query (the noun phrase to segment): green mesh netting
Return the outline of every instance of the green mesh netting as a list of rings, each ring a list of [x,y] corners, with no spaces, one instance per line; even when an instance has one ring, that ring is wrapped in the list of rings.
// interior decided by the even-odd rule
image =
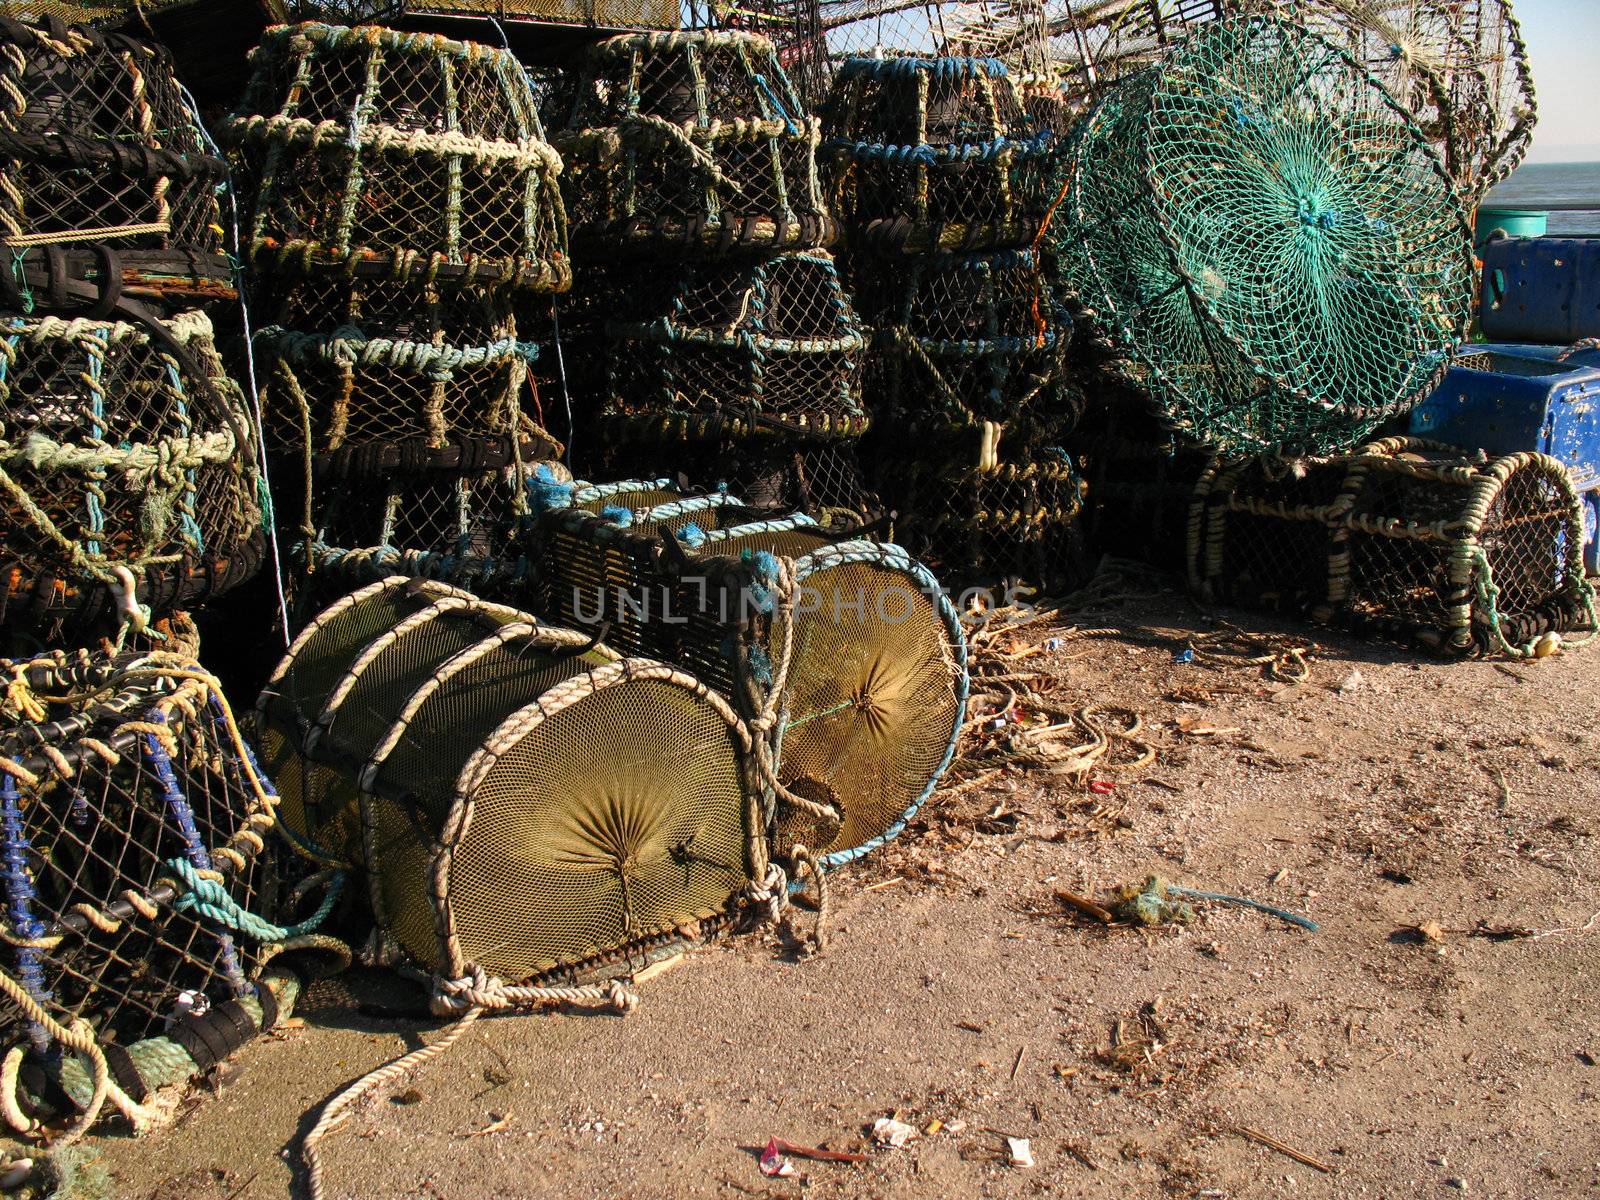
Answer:
[[[1470,231],[1441,162],[1410,115],[1346,52],[1302,27],[1266,17],[1212,22],[1158,67],[1134,76],[1111,91],[1085,122],[1067,158],[1064,193],[1050,232],[1067,281],[1091,317],[1111,334],[1134,382],[1149,391],[1169,423],[1218,448],[1287,453],[1346,450],[1430,389],[1467,324],[1472,278]]]

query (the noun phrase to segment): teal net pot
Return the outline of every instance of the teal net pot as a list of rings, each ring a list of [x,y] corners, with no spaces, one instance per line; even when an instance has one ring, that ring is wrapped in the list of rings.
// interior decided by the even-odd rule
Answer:
[[[539,624],[532,616],[436,583],[394,578],[357,591],[321,613],[298,638],[262,693],[256,713],[265,762],[276,773],[282,795],[281,820],[304,844],[361,867],[377,926],[406,960],[450,980],[479,969],[508,983],[558,981],[635,971],[663,952],[725,927],[742,912],[747,885],[765,877],[762,801],[749,730],[723,700],[680,668],[617,655],[585,634]]]
[[[0,838],[7,933],[5,973],[60,1027],[86,1021],[102,1053],[117,1061],[114,1079],[143,1098],[120,1057],[142,1039],[162,1034],[181,1041],[191,1031],[170,1029],[183,1014],[248,1001],[259,1020],[258,973],[286,932],[265,919],[272,890],[276,796],[244,741],[217,683],[199,664],[180,655],[114,657],[57,651],[28,660],[0,660],[13,685],[0,709]],[[83,1109],[90,1101],[87,1062],[54,1043],[48,1026],[14,1003],[0,1001],[0,1042],[26,1058],[22,1082],[34,1091],[46,1077]]]
[[[948,763],[966,710],[966,650],[958,619],[930,572],[898,547],[832,533],[802,514],[758,521],[730,505],[704,497],[641,510],[607,507],[597,514],[570,509],[548,513],[543,521],[544,606],[552,618],[588,629],[605,620],[609,639],[681,663],[738,703],[759,710],[777,688],[781,718],[775,729],[779,779],[788,791],[834,807],[836,819],[780,800],[773,844],[774,857],[786,858],[797,844],[823,855],[824,866],[839,866],[895,836],[930,793]],[[796,592],[788,610],[772,593],[779,559],[789,564]]]
[[[882,410],[904,420],[966,428],[987,421],[1008,422],[1037,413],[1059,429],[1069,428],[1077,419],[1077,391],[1067,381],[1066,354],[1072,337],[1073,321],[1029,249],[968,256],[931,255],[913,260],[903,270],[885,271],[876,259],[857,262],[858,301],[875,331],[869,391]]]
[[[510,53],[484,46],[369,26],[347,28],[312,23],[270,30],[252,57],[254,71],[238,111],[216,128],[219,141],[231,152],[247,222],[244,235],[249,262],[263,272],[332,273],[454,284],[474,283],[559,292],[571,285],[566,223],[557,181],[562,161],[545,139],[526,76]]]
[[[1189,546],[1190,582],[1204,599],[1292,609],[1343,628],[1408,643],[1446,658],[1492,654],[1542,658],[1566,643],[1584,642],[1594,627],[1594,595],[1582,569],[1582,507],[1564,467],[1544,454],[1520,453],[1490,458],[1420,439],[1389,438],[1311,465],[1303,474],[1287,473],[1269,459],[1218,460],[1200,479],[1191,510]]]
[[[226,177],[226,163],[202,150],[201,136],[183,100],[166,50],[53,20],[35,25],[0,17],[0,240],[10,261],[0,278],[0,304],[27,315],[91,311],[103,317],[121,296],[181,307],[234,296],[231,269],[222,247],[217,190]]]
[[[1066,156],[1064,193],[1049,232],[1064,281],[1083,311],[1124,355],[1123,378],[1148,392],[1170,426],[1220,450],[1314,453],[1349,449],[1387,420],[1408,410],[1435,382],[1468,320],[1472,279],[1470,232],[1442,162],[1412,118],[1347,52],[1297,26],[1258,17],[1209,23],[1155,68],[1116,86],[1086,120]]]
[[[809,250],[776,255],[751,264],[692,264],[664,277],[659,286],[635,282],[630,316],[607,323],[606,334],[611,376],[603,430],[608,441],[815,441],[859,437],[867,424],[861,401],[860,367],[867,336],[841,285],[835,263],[827,251]]]
[[[563,184],[575,247],[594,257],[641,254],[703,257],[824,246],[835,240],[835,225],[825,206],[816,155],[821,128],[796,95],[767,38],[737,30],[630,34],[605,39],[587,48],[562,131],[553,137],[566,165]]]
[[[1029,246],[1035,241],[1047,208],[1052,135],[1032,129],[1004,64],[995,59],[902,57],[882,59],[849,58],[840,67],[824,110],[825,138],[821,154],[828,174],[830,200],[855,247],[919,254],[937,251],[968,252]]]
[[[205,314],[191,311],[159,325],[48,317],[0,319],[0,560],[4,581],[0,618],[8,628],[109,627],[152,620],[221,593],[249,578],[259,566],[264,542],[255,446],[241,394],[222,369]]]

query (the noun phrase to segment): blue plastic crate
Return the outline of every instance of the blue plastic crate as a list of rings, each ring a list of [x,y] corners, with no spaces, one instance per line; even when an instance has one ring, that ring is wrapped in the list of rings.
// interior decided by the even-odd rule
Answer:
[[[1497,341],[1571,344],[1579,339],[1600,336],[1600,238],[1501,238],[1488,240],[1479,251],[1484,262],[1479,323],[1484,336]]]
[[[1501,344],[1463,346],[1436,391],[1413,412],[1411,430],[1416,435],[1496,455],[1532,450],[1547,454],[1565,463],[1584,502],[1585,562],[1590,573],[1600,572],[1600,546],[1596,540],[1600,522],[1600,352],[1581,353],[1566,361],[1559,360],[1560,347]]]

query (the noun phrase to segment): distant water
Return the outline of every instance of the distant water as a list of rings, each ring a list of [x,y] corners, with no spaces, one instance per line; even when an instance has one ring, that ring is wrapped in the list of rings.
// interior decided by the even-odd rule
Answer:
[[[1548,232],[1553,235],[1578,236],[1600,236],[1600,163],[1542,163],[1522,166],[1507,180],[1490,191],[1484,204],[1550,210]]]

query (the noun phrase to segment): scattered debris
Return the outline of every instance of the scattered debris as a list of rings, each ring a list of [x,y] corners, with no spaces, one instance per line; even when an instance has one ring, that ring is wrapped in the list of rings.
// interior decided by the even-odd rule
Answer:
[[[1125,923],[1151,927],[1175,923],[1182,924],[1192,921],[1195,915],[1191,906],[1181,901],[1168,898],[1168,884],[1158,876],[1149,876],[1142,885],[1123,885],[1112,893],[1113,903],[1108,907],[1116,919]]]
[[[1091,1170],[1096,1171],[1100,1169],[1098,1162],[1082,1147],[1072,1143],[1063,1143],[1062,1148],[1076,1160]]]
[[[1337,684],[1336,691],[1341,695],[1352,694],[1365,686],[1365,679],[1359,669],[1353,669]]]
[[[763,1175],[771,1177],[793,1177],[796,1173],[795,1168],[780,1151],[777,1139],[769,1140],[759,1159],[759,1169]]]
[[[1250,1127],[1236,1126],[1233,1131],[1238,1135],[1272,1149],[1302,1164],[1325,1174],[1331,1174],[1335,1170],[1332,1166],[1300,1151],[1275,1138]]]
[[[1011,1137],[1006,1138],[1008,1148],[1010,1165],[1019,1168],[1033,1168],[1036,1164],[1032,1153],[1030,1139]]]
[[[1094,901],[1063,889],[1057,889],[1055,893],[1057,899],[1104,924],[1110,924],[1114,919],[1112,912]]]
[[[817,1161],[857,1164],[867,1161],[868,1156],[863,1153],[848,1151],[841,1151],[795,1143],[779,1138],[770,1138],[765,1154],[774,1153]]]
[[[469,1139],[485,1137],[504,1132],[510,1127],[512,1120],[512,1114],[498,1115],[490,1113],[491,1119],[487,1125],[480,1129],[468,1133],[462,1136]]]
[[[1023,1045],[1018,1048],[1009,1076],[1009,1081],[1014,1081],[1025,1058],[1027,1049],[1026,1045]]]
[[[885,1117],[876,1120],[872,1128],[873,1139],[879,1144],[893,1148],[902,1148],[919,1135],[916,1128],[892,1118]]]
[[[424,1094],[416,1088],[409,1088],[395,1094],[391,1098],[391,1103],[402,1106],[410,1106],[420,1103],[424,1098]]]
[[[1430,943],[1441,943],[1445,941],[1448,931],[1436,921],[1428,920],[1414,927],[1424,940]]]
[[[1209,666],[1224,667],[1259,667],[1267,678],[1289,684],[1305,683],[1311,676],[1310,660],[1320,650],[1316,643],[1308,639],[1289,635],[1251,633],[1225,622],[1219,622],[1213,632],[1191,638],[1188,645],[1196,661]]]
[[[28,1182],[33,1173],[34,1164],[32,1159],[26,1157],[13,1160],[0,1167],[0,1190],[7,1191],[16,1190]]]

